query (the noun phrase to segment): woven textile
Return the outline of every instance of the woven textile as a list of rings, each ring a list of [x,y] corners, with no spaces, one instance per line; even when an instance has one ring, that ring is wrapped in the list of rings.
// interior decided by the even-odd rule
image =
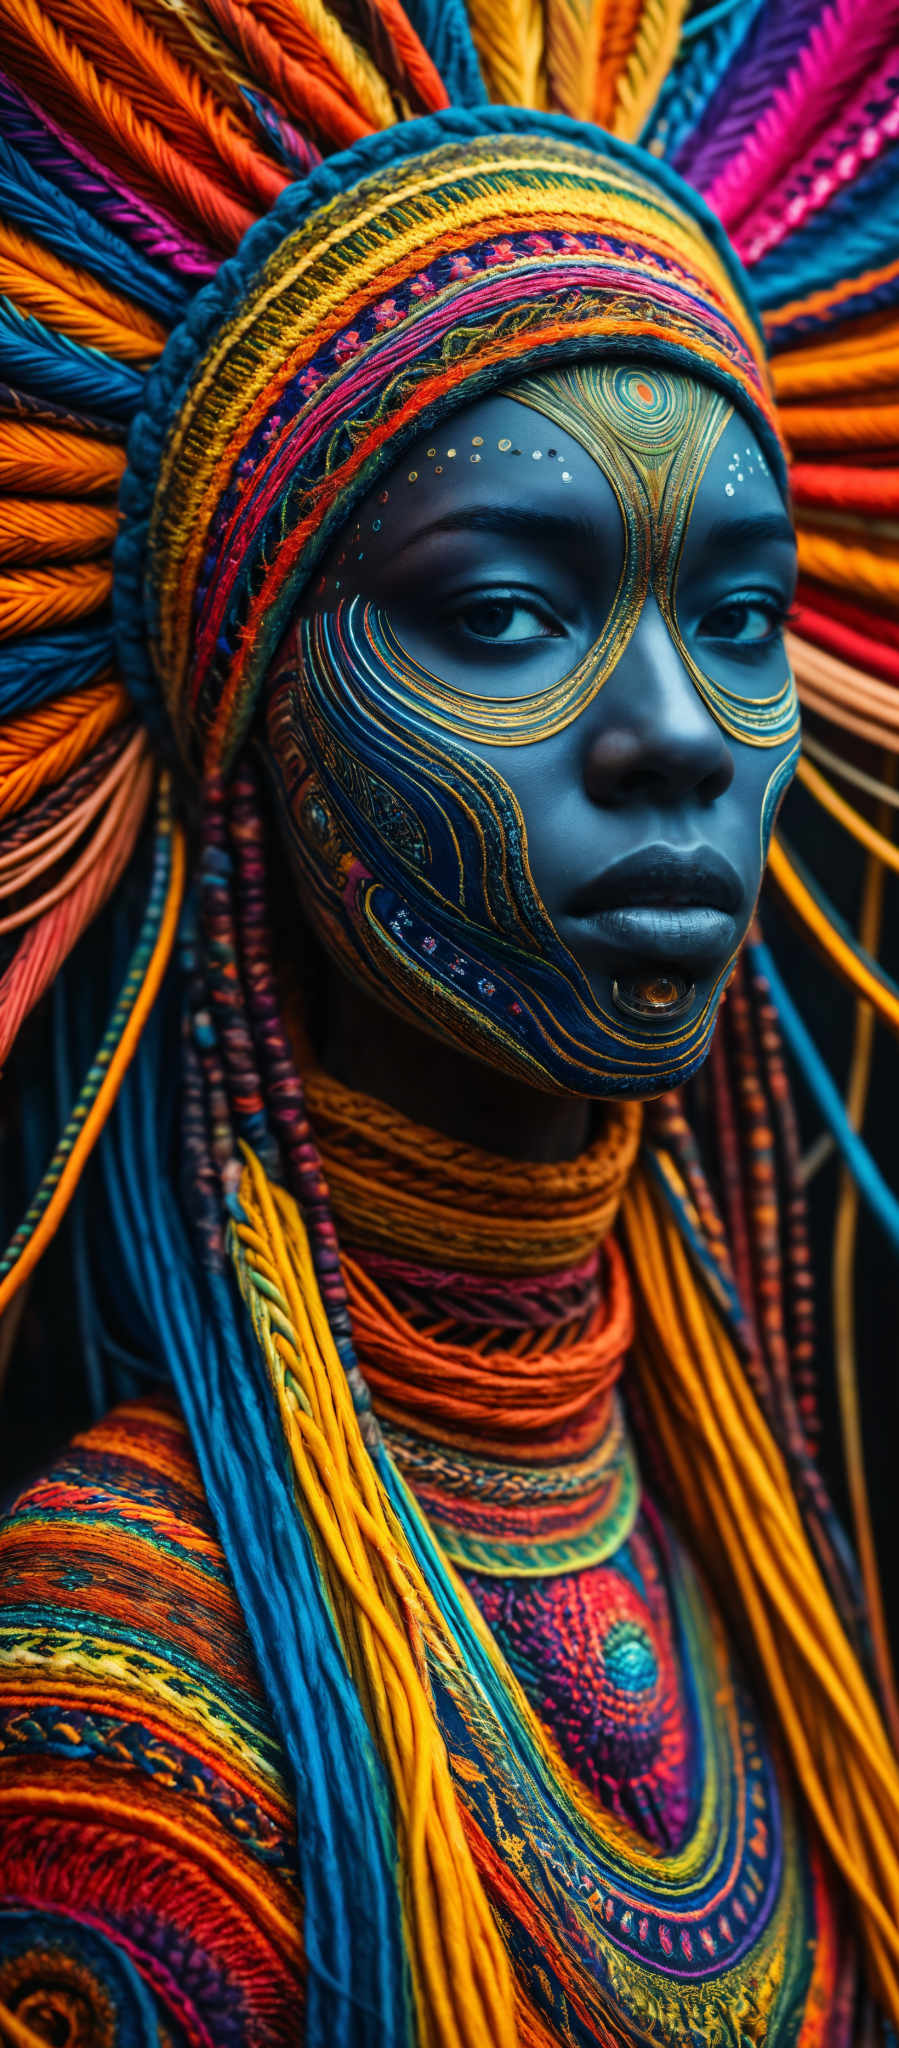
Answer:
[[[66,2048],[162,2047],[165,2041],[205,2048],[286,2048],[298,2039],[303,1993],[300,1899],[296,1887],[294,1826],[280,1751],[257,1679],[251,1649],[180,1419],[166,1403],[149,1402],[119,1409],[72,1448],[22,1499],[0,1536],[0,1869],[0,2002]]]
[[[0,1921],[0,2000],[70,2048],[278,2048],[303,2038],[302,1904],[294,1879],[292,1823],[281,1758],[182,1424],[166,1403],[148,1401],[118,1410],[81,1440],[23,1496],[0,1534],[0,1851],[5,1886]],[[840,2048],[851,2034],[833,1905],[815,1853],[802,1847],[791,1796],[707,1599],[672,1536],[649,1510],[632,1537],[604,1567],[549,1580],[471,1582],[497,1640],[533,1697],[549,1741],[579,1774],[583,1813],[598,1816],[607,1873],[588,1903],[595,1928],[592,1963],[619,2010],[616,2038],[713,2044],[739,2011],[743,2041],[779,2048]],[[479,1808],[484,1797],[507,1807],[511,1788],[481,1782],[467,1732],[445,1700],[454,1769],[496,1908],[507,1916],[519,1968],[529,1970],[528,1866],[514,1876],[491,1866]],[[542,1967],[552,2017],[545,2042],[609,2042],[605,2026],[572,1990],[563,1925]]]

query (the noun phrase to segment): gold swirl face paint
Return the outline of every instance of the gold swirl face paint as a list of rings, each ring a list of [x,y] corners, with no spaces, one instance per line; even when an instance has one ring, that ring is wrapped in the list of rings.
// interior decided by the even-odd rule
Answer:
[[[758,446],[718,393],[675,371],[586,361],[470,406],[414,445],[358,509],[332,550],[306,616],[288,634],[267,698],[267,755],[304,911],[340,971],[426,1030],[512,1075],[576,1094],[654,1093],[686,1077],[704,1057],[720,997],[751,915],[776,805],[793,772],[797,707],[780,635],[793,555],[789,522]],[[780,552],[772,583],[766,534]]]

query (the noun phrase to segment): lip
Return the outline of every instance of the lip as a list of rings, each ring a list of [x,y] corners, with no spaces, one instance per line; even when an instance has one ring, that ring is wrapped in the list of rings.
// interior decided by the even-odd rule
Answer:
[[[695,968],[710,965],[733,948],[737,935],[736,919],[728,913],[708,906],[661,907],[653,904],[618,908],[597,912],[578,921],[580,933],[600,942],[605,950],[642,963]]]
[[[742,906],[744,890],[739,875],[726,857],[705,844],[684,850],[657,843],[617,861],[572,896],[565,908],[569,916],[592,921],[598,913],[640,908],[661,912],[697,910],[713,910],[735,916]]]
[[[737,919],[745,897],[738,873],[724,856],[706,845],[683,850],[654,844],[613,864],[571,898],[566,908],[580,943],[598,942],[605,953],[643,963],[700,969],[704,965],[712,967],[734,949],[738,935]]]

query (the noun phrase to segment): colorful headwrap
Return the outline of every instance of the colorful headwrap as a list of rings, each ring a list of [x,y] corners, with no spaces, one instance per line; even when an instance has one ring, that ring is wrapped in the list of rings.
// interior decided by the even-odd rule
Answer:
[[[697,195],[640,152],[558,119],[486,109],[482,115],[445,114],[406,124],[354,148],[287,192],[195,304],[148,385],[146,409],[135,420],[121,499],[126,521],[115,559],[119,629],[130,686],[146,695],[156,676],[182,755],[206,774],[232,762],[285,624],[315,564],[380,467],[393,461],[404,443],[454,407],[524,370],[587,353],[660,359],[705,378],[747,414],[783,483],[786,471],[761,338],[746,278]]]

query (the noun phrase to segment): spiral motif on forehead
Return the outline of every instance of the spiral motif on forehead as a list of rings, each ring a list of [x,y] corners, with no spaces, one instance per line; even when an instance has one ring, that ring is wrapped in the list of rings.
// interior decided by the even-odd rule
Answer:
[[[630,442],[654,454],[663,453],[683,435],[685,426],[683,378],[675,379],[662,370],[632,363],[612,366],[598,364],[586,366],[581,375],[587,383],[592,372],[597,386],[602,385],[605,402],[613,420],[618,413]]]

